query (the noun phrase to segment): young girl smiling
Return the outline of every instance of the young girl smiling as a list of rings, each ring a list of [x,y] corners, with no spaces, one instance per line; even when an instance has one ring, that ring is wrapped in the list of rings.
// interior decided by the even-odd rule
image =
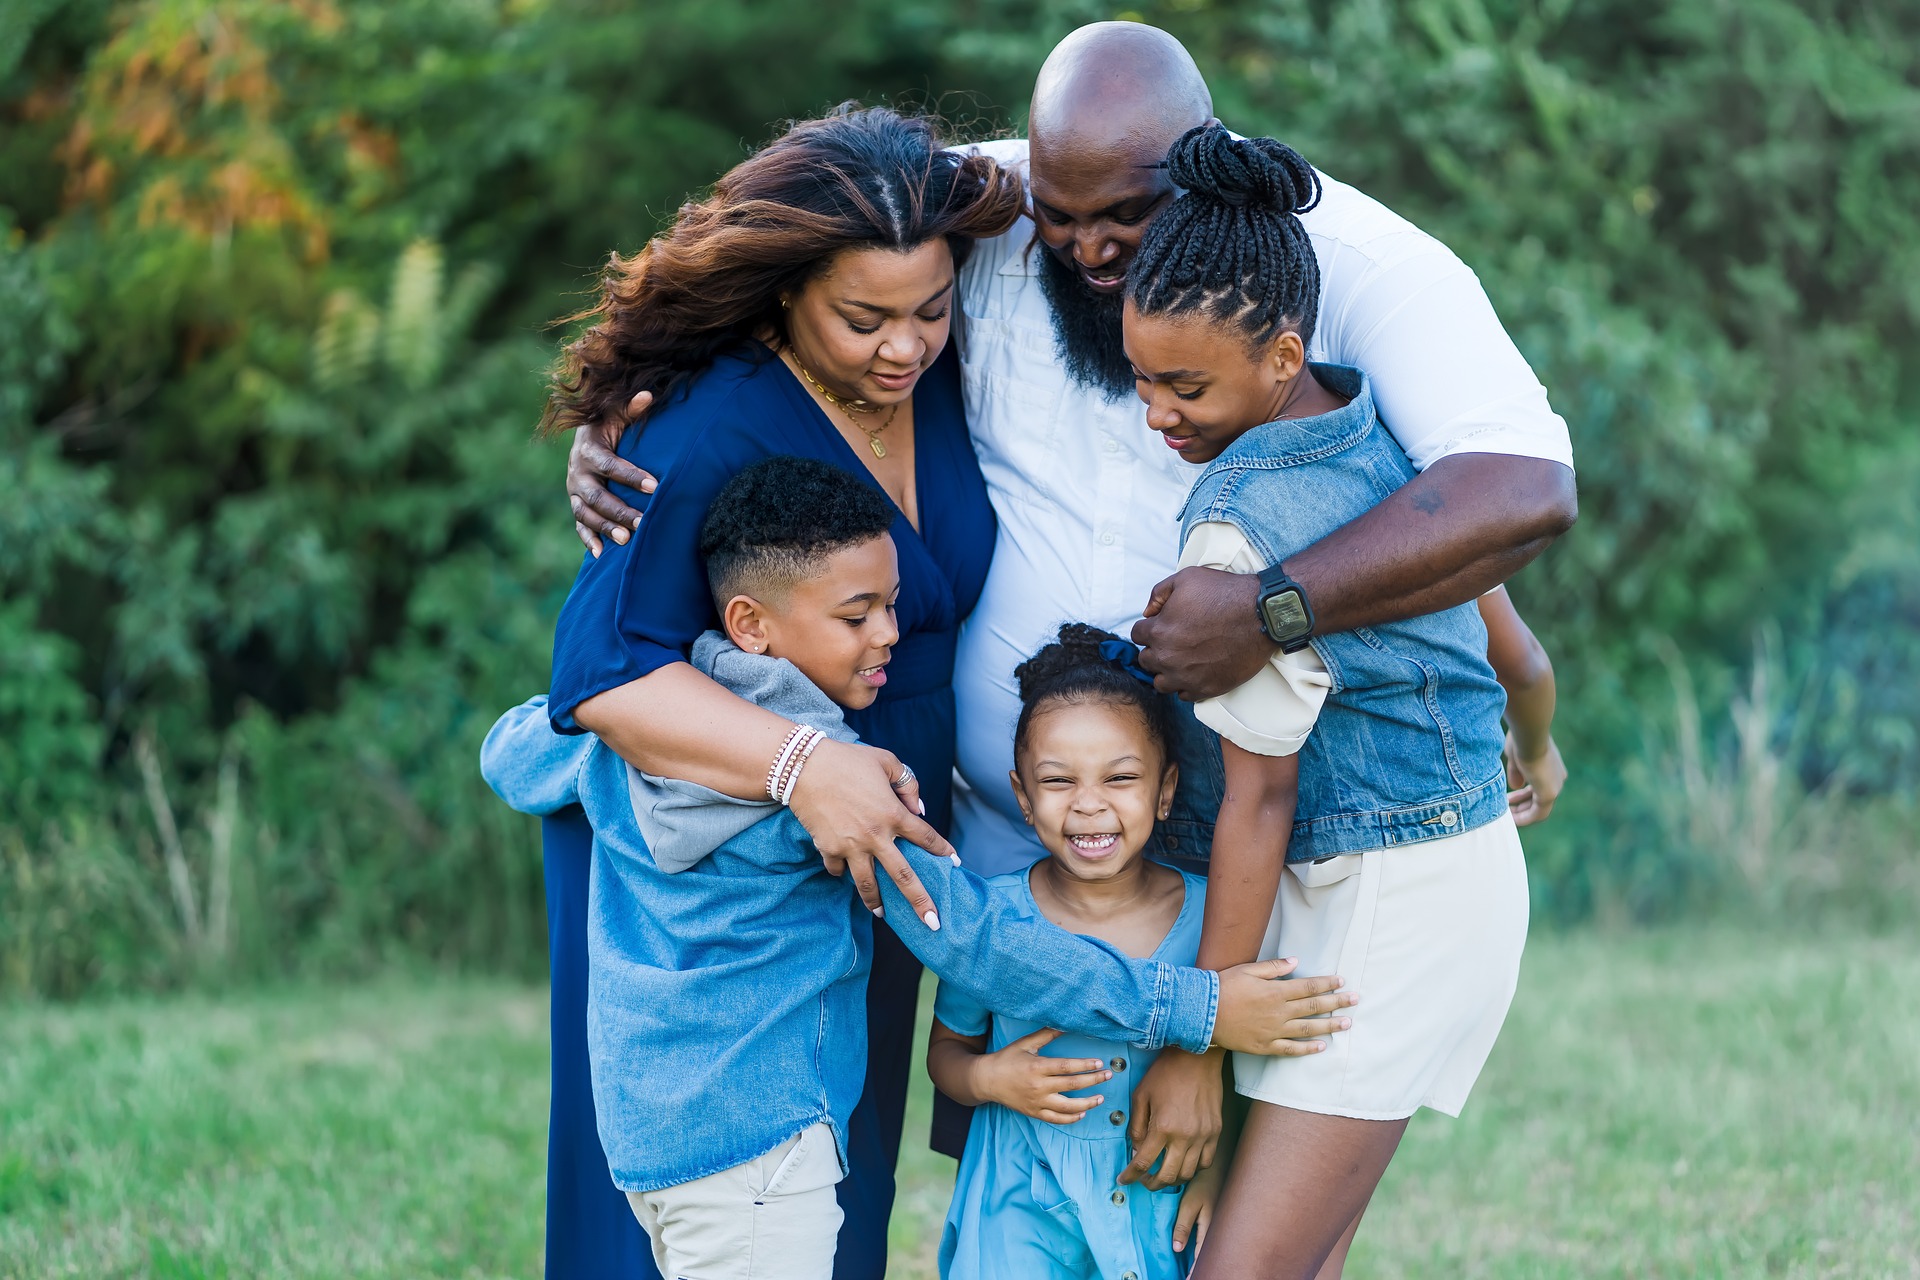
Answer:
[[[928,1073],[947,1096],[979,1108],[973,1119],[941,1245],[941,1273],[946,1280],[1057,1275],[1123,1280],[1171,1280],[1186,1273],[1188,1236],[1204,1235],[1221,1177],[1220,1162],[1181,1188],[1156,1191],[1115,1182],[1129,1157],[1130,1094],[1157,1054],[1002,1017],[942,982],[928,1052]],[[1025,871],[989,879],[989,887],[1066,931],[1091,937],[1128,956],[1191,964],[1199,947],[1206,881],[1144,858],[1143,850],[1172,803],[1179,775],[1170,750],[1175,732],[1171,706],[1134,663],[1134,646],[1090,625],[1067,624],[1057,639],[1016,670],[1023,705],[1016,727],[1012,785],[1021,810],[1050,854]],[[1289,1035],[1311,1036],[1343,1029],[1347,1019],[1315,1017],[1352,1004],[1352,996],[1305,999]],[[1288,1053],[1319,1053],[1324,1043],[1303,1040]]]

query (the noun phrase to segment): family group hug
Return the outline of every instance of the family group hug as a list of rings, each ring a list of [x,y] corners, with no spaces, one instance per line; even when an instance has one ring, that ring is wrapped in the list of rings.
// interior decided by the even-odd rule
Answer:
[[[959,1159],[938,1255],[942,1277],[1338,1277],[1369,1201],[1417,1108],[1459,1114],[1495,1042],[1516,987],[1530,904],[1517,826],[1546,817],[1566,777],[1552,734],[1552,666],[1500,586],[1575,519],[1569,434],[1470,270],[1442,244],[1276,140],[1231,132],[1188,53],[1164,31],[1116,21],[1070,34],[1039,71],[1026,138],[955,147],[930,120],[850,105],[792,127],[727,173],[634,257],[615,257],[554,378],[544,427],[573,434],[568,481],[586,556],[557,624],[550,690],[504,715],[484,743],[482,771],[506,804],[543,817],[554,983],[547,1277],[875,1280],[884,1273],[923,965],[939,979],[923,1058],[936,1088],[932,1146]]]

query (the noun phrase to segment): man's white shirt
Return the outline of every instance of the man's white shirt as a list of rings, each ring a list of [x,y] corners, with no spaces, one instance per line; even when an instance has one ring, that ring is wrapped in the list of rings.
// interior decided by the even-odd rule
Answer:
[[[955,841],[968,865],[984,876],[1026,865],[1043,852],[1024,825],[1008,785],[1013,725],[1020,709],[1012,671],[1068,621],[1085,621],[1126,635],[1157,583],[1176,569],[1180,555],[1178,514],[1199,468],[1185,462],[1146,426],[1144,405],[1132,395],[1116,401],[1072,381],[1058,358],[1032,224],[1024,217],[1005,235],[978,244],[959,277],[964,329],[959,339],[967,418],[999,524],[994,557],[981,599],[961,632],[956,667],[959,772]],[[1323,200],[1304,216],[1322,275],[1321,307],[1309,358],[1359,367],[1369,375],[1380,416],[1417,469],[1458,453],[1503,453],[1573,464],[1568,428],[1500,323],[1475,274],[1443,244],[1364,194],[1321,173]],[[1005,164],[1026,166],[1027,142],[1008,139],[979,147]]]

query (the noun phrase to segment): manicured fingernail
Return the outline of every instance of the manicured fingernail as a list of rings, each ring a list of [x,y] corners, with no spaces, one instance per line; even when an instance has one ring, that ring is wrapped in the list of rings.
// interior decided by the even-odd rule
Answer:
[[[918,801],[918,811],[920,815],[924,817],[926,813],[926,806],[924,800]]]
[[[657,488],[657,480],[649,479],[642,483],[641,488],[641,492],[649,494],[653,493]],[[634,524],[637,529],[639,524],[639,518],[636,517]]]
[[[929,929],[933,931],[938,931],[941,926],[937,913],[930,909],[923,914],[922,919]]]
[[[597,547],[590,548],[590,552],[593,558],[597,559],[601,557],[601,549]]]
[[[949,855],[952,866],[959,867],[962,865],[962,861],[958,853]]]
[[[1350,1018],[1342,1018],[1338,1020],[1338,1025],[1341,1030],[1346,1030],[1351,1028],[1352,1022]]]
[[[876,918],[884,919],[884,913],[882,908],[876,907],[871,909],[872,913]]]
[[[617,544],[624,545],[627,543],[629,535],[623,527],[616,526],[611,531],[610,535]]]

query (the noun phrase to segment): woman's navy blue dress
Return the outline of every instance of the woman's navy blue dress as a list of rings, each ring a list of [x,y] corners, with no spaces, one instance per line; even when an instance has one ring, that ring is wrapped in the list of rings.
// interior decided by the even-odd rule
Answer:
[[[550,706],[558,729],[578,731],[571,715],[580,702],[684,658],[696,636],[718,625],[696,539],[708,505],[728,480],[755,461],[785,453],[831,462],[877,486],[861,460],[783,363],[755,343],[727,354],[622,439],[620,455],[660,479],[654,495],[620,494],[646,514],[634,539],[585,561],[557,626]],[[915,387],[914,408],[919,531],[897,510],[892,532],[899,554],[898,641],[878,701],[847,719],[865,741],[893,752],[918,773],[928,820],[944,834],[950,826],[956,723],[951,681],[958,628],[980,595],[995,541],[995,520],[965,425],[956,355],[950,346]],[[555,875],[555,862],[584,857],[581,819],[548,822],[548,888],[580,899],[549,904],[554,956],[554,1088],[549,1181],[549,1280],[620,1275],[609,1265],[638,1253],[646,1265],[630,1274],[652,1276],[647,1244],[604,1170],[584,1070],[561,1077],[562,1063],[585,1057],[585,990],[561,987],[563,973],[584,987],[584,873]],[[877,922],[868,999],[870,1050],[865,1093],[849,1127],[850,1176],[838,1188],[845,1219],[835,1265],[836,1280],[879,1280],[885,1273],[887,1232],[913,1043],[920,964]],[[590,1187],[596,1157],[602,1187]]]

